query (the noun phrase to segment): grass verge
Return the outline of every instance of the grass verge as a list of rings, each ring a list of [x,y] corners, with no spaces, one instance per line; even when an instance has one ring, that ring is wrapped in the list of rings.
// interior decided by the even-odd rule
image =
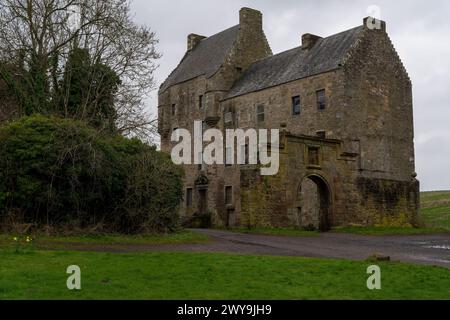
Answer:
[[[184,244],[203,243],[208,241],[209,237],[206,235],[186,230],[171,234],[151,234],[130,236],[124,235],[102,235],[98,234],[71,236],[36,236],[33,240],[33,245],[37,248],[61,248],[73,246],[107,245],[145,245],[180,244]],[[14,235],[0,235],[0,247],[7,247],[15,244],[13,242]]]
[[[0,299],[184,299],[263,299],[267,300],[280,299],[450,299],[450,269],[394,263],[376,263],[381,267],[382,277],[382,290],[371,291],[366,288],[368,262],[288,257],[253,256],[201,253],[155,253],[121,254],[82,252],[35,251],[24,254],[0,250]],[[67,275],[66,268],[70,265],[78,265],[81,269],[81,291],[69,291],[66,286]]]
[[[421,214],[427,225],[442,228],[450,231],[450,191],[440,191],[436,192],[421,192]]]

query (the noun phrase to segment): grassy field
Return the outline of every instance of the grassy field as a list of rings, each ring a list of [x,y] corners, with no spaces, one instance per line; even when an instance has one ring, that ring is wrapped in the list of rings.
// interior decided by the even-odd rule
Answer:
[[[118,235],[96,235],[60,236],[42,236],[42,235],[34,237],[30,244],[35,248],[42,249],[63,249],[74,248],[81,249],[84,247],[88,248],[92,247],[120,245],[151,245],[174,244],[185,244],[202,243],[210,240],[206,235],[186,230],[177,233],[164,235],[138,235],[134,236]],[[0,248],[8,248],[15,247],[16,243],[13,239],[18,235],[0,235]],[[23,237],[21,242],[24,242]]]
[[[443,228],[450,231],[450,191],[440,191],[436,192],[421,192],[421,213],[423,218],[428,225],[432,227]]]
[[[18,245],[13,240],[14,235],[0,235],[0,299],[294,299],[450,299],[450,269],[436,267],[384,262],[377,262],[382,271],[382,291],[369,291],[366,286],[366,269],[372,262],[325,259],[198,253],[132,253],[126,254],[91,252],[77,252],[76,249],[106,246],[201,243],[209,240],[207,236],[189,231],[185,231],[177,234],[132,236],[112,235],[95,235],[60,237],[50,237],[40,236],[29,243]],[[408,228],[342,228],[333,231],[371,235],[401,235],[422,234],[449,231],[450,192],[431,192],[422,194],[422,215],[428,227],[420,229]],[[294,229],[251,229],[239,228],[232,231],[290,236],[317,236],[318,232],[310,232]],[[66,268],[70,265],[79,265],[82,271],[82,291],[69,291],[66,287]]]
[[[371,291],[366,288],[367,275],[365,270],[373,263],[341,260],[315,259],[291,257],[247,256],[222,254],[170,253],[117,254],[105,253],[52,251],[33,251],[26,253],[15,253],[9,250],[1,250],[0,255],[0,299],[294,299],[450,299],[450,269],[394,263],[376,263],[381,267],[382,277],[382,290]],[[78,265],[81,269],[81,291],[69,291],[66,287],[67,274],[65,269],[70,265]]]

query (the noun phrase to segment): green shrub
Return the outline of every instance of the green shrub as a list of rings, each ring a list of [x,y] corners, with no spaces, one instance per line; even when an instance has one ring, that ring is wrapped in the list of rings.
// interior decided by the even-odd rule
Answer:
[[[132,233],[146,229],[159,230],[169,230],[175,228],[178,220],[176,210],[182,195],[181,170],[172,164],[169,157],[136,139],[128,139],[121,136],[112,137],[103,135],[83,123],[68,119],[50,118],[38,115],[23,118],[0,128],[0,211],[4,223],[11,222],[25,224],[59,226],[69,226],[77,228],[95,227],[109,231]]]

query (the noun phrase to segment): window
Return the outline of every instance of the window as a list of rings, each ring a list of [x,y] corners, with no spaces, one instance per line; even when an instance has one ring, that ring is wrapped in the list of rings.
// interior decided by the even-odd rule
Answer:
[[[227,166],[231,166],[233,164],[233,160],[232,149],[231,147],[226,147],[225,154],[225,165]]]
[[[324,110],[326,107],[326,101],[325,90],[319,90],[315,92],[317,93],[316,94],[317,106],[319,110]]]
[[[295,115],[300,115],[301,111],[301,101],[300,96],[294,96],[296,97],[292,97],[292,113],[295,117]]]
[[[179,141],[180,139],[178,132],[177,133],[178,128],[176,126],[175,128],[173,128],[172,133],[172,137],[173,139],[171,140]]]
[[[226,186],[225,189],[225,204],[227,205],[231,205],[233,203],[232,186]]]
[[[203,95],[200,95],[199,98],[199,109],[203,109],[204,105],[204,102]]]
[[[309,147],[308,150],[308,164],[314,166],[318,166],[320,165],[319,158],[319,148],[317,147]]]
[[[198,166],[198,170],[202,171],[202,170],[206,169],[204,167],[203,158],[203,154],[204,153],[200,152],[198,154],[198,162],[199,160]]]
[[[247,143],[244,145],[240,145],[239,160],[238,164],[242,165],[246,165],[250,164],[249,144]]]
[[[264,122],[265,120],[265,118],[264,105],[258,105],[257,108],[257,121],[260,122]]]
[[[186,191],[186,206],[188,207],[192,207],[193,197],[193,189],[191,188],[187,188]]]
[[[232,124],[233,121],[232,116],[232,112],[226,112],[224,116],[224,119],[225,125],[228,125]]]
[[[172,110],[171,113],[172,111],[172,116],[176,115],[176,104],[172,104]]]

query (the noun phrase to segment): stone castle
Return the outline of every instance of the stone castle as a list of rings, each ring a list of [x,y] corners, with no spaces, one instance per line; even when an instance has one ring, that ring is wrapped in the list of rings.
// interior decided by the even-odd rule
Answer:
[[[218,226],[308,227],[325,231],[334,226],[351,225],[403,225],[416,224],[419,204],[419,183],[416,179],[415,169],[412,94],[411,81],[386,31],[386,22],[365,18],[358,27],[326,37],[304,34],[299,47],[273,55],[262,27],[262,14],[254,9],[242,8],[239,14],[239,24],[209,37],[192,34],[187,37],[187,51],[181,62],[160,87],[158,112],[162,151],[170,153],[175,143],[170,141],[173,130],[183,127],[193,133],[194,121],[201,120],[207,128],[216,128],[223,131],[228,128],[280,128],[280,170],[276,176],[261,176],[257,165],[185,165],[185,197],[180,206],[180,214],[186,218],[198,215],[210,215],[212,224]]]

